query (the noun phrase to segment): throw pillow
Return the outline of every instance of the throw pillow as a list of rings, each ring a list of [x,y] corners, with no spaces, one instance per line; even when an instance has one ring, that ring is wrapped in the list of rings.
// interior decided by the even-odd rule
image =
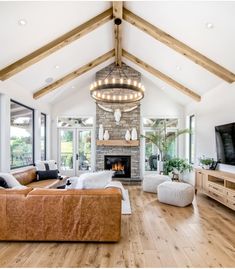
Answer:
[[[35,166],[37,171],[55,170],[59,169],[58,168],[56,163],[55,160],[51,160],[47,161],[37,161],[35,162]]]
[[[9,188],[12,188],[18,186],[22,186],[12,174],[8,173],[0,173],[0,177],[2,177],[6,182]]]
[[[37,171],[38,178],[36,179],[40,180],[55,179],[59,178],[58,177],[58,170],[48,170],[46,171]]]
[[[89,173],[85,173],[83,174],[78,178],[76,188],[79,189],[101,189],[105,187],[106,185],[112,181],[113,171],[98,171],[100,172]]]
[[[56,162],[54,160],[50,160],[48,161],[39,161],[35,162],[35,164],[37,172],[37,180],[44,180],[51,179],[55,179],[59,178],[59,173]]]
[[[9,188],[8,184],[7,183],[4,178],[0,177],[0,187],[5,188]]]

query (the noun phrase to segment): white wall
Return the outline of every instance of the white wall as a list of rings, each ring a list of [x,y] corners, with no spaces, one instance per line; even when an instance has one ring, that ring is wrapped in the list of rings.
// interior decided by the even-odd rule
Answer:
[[[215,126],[233,122],[235,122],[235,84],[229,84],[225,82],[207,93],[202,97],[202,101],[198,103],[192,103],[186,106],[186,115],[190,115],[195,114],[196,118],[196,157],[196,161],[198,165],[198,158],[203,155],[217,159],[216,152],[215,132],[214,128]],[[235,166],[224,165],[220,165],[219,168],[221,170],[235,172]]]
[[[30,92],[26,90],[18,84],[17,84],[12,81],[8,80],[4,81],[5,82],[0,81],[0,93],[6,95],[10,98],[23,104],[33,108],[36,109],[37,109],[44,113],[49,114],[50,114],[50,105],[40,101],[41,100],[37,100],[33,99],[33,94]]]
[[[35,157],[37,160],[40,156],[40,134],[39,132],[40,128],[40,124],[39,117],[41,112],[47,114],[49,120],[50,110],[50,105],[41,102],[33,99],[32,93],[26,90],[19,85],[9,80],[2,82],[0,80],[0,131],[1,129],[0,136],[0,149],[1,147],[0,156],[0,171],[8,172],[10,169],[10,98],[25,105],[35,109]],[[49,137],[47,137],[48,148],[48,158],[50,158],[50,144]]]

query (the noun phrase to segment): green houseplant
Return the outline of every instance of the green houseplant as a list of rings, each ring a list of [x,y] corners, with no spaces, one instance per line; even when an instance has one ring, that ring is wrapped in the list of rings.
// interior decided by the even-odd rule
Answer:
[[[163,121],[163,124],[159,124],[159,123],[153,126],[154,129],[156,129],[156,132],[151,134],[145,135],[141,135],[141,137],[146,139],[147,142],[150,142],[156,145],[159,150],[160,154],[160,157],[161,161],[164,161],[168,159],[169,158],[167,155],[172,144],[176,139],[178,137],[181,135],[185,134],[190,133],[190,130],[188,129],[179,129],[175,132],[167,132],[167,125],[166,121]]]
[[[200,166],[201,164],[202,168],[207,169],[209,169],[214,160],[213,158],[210,158],[203,156],[200,158],[199,157]]]
[[[187,161],[187,160],[179,158],[171,158],[173,159],[166,160],[164,164],[164,173],[168,175],[168,174],[173,172],[177,173],[182,174],[185,172],[190,172],[192,171],[192,167]]]

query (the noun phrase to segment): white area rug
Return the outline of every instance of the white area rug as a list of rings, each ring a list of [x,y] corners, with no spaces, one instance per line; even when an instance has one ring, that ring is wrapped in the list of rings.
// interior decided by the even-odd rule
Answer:
[[[129,194],[128,190],[125,190],[125,192],[126,200],[122,200],[122,214],[125,215],[131,214],[131,207],[130,203]]]

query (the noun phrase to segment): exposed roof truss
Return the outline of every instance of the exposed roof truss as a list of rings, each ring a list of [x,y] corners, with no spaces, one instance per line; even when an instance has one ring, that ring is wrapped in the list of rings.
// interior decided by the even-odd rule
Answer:
[[[122,49],[122,34],[121,21],[123,19],[179,53],[180,53],[191,60],[227,82],[231,83],[235,81],[235,74],[226,69],[175,38],[123,7],[123,2],[119,1],[113,1],[113,7],[96,16],[88,21],[70,31],[47,44],[35,51],[12,64],[0,70],[0,79],[5,80],[17,73],[21,71],[74,41],[114,18],[114,30],[115,44],[114,49],[95,59],[89,63],[79,68],[33,94],[33,98],[37,99],[53,91],[57,88],[65,84],[102,63],[115,56],[115,63],[120,66],[122,62],[122,55],[126,58],[155,76],[197,101],[200,101],[201,97],[195,92],[179,83],[160,71],[149,65],[128,52]],[[115,22],[118,19],[120,23]]]

